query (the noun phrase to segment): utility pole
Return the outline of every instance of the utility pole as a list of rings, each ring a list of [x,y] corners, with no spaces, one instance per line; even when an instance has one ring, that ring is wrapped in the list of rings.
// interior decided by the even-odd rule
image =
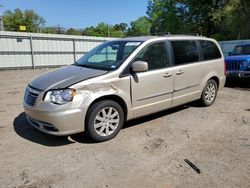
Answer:
[[[0,31],[4,31],[3,21],[3,17],[0,11]],[[4,9],[5,8],[1,5],[0,4],[0,8]]]
[[[0,31],[4,31],[3,20],[3,16],[1,14],[0,16]]]
[[[57,27],[58,33],[59,35],[60,33],[60,27],[59,23]]]
[[[110,28],[108,24],[108,37],[110,37]]]

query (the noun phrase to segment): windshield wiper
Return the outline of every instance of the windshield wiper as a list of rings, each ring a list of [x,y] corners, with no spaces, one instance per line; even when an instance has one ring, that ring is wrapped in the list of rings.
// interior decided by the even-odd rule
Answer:
[[[81,64],[75,63],[72,65],[83,67],[92,69],[103,70],[107,71],[108,70],[103,67],[100,67],[91,65]]]
[[[93,67],[83,64],[74,63],[73,65],[82,67],[89,68],[93,69]]]

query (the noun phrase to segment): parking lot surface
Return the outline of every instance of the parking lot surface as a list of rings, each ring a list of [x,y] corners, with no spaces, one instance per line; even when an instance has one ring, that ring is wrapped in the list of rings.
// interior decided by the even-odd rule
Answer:
[[[37,70],[22,70],[0,71],[0,187],[27,187],[31,188],[50,187],[142,187],[221,187],[250,187],[250,82],[230,83],[219,94],[216,103],[210,107],[203,108],[193,103],[181,106],[142,118],[127,122],[116,138],[103,143],[94,143],[89,140],[84,133],[63,137],[57,137],[44,134],[31,127],[26,120],[23,112],[22,101],[25,85],[33,77],[50,69],[39,69]]]

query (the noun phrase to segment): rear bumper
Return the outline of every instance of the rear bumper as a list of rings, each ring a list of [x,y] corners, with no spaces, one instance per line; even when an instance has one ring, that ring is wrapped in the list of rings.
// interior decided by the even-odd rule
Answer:
[[[223,89],[225,85],[226,81],[226,77],[224,76],[222,77],[220,77],[219,82],[219,90]]]
[[[232,78],[249,78],[250,76],[250,71],[227,71],[227,75],[225,76]]]

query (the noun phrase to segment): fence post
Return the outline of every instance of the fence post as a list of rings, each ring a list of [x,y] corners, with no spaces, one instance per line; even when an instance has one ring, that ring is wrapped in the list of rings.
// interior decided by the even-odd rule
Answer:
[[[33,39],[31,35],[30,37],[30,43],[31,57],[32,65],[32,69],[35,69],[34,57],[33,44]]]
[[[74,58],[74,62],[76,62],[76,49],[75,42],[75,38],[73,38],[73,52]]]
[[[224,53],[224,44],[225,43],[221,42],[221,48]]]

